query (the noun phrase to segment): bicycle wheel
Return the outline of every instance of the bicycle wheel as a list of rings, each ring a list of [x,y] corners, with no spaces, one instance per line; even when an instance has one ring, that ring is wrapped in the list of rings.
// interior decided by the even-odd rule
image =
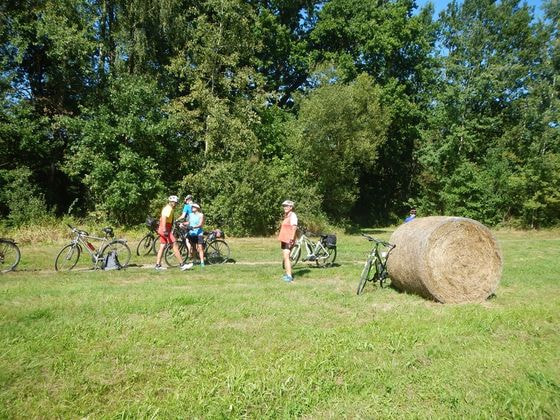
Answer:
[[[318,267],[325,267],[333,264],[336,259],[337,251],[336,247],[332,248],[321,247],[317,252],[316,257],[316,263]]]
[[[16,244],[14,242],[7,240],[0,240],[0,272],[5,273],[14,270],[18,264],[21,256],[20,251]]]
[[[378,269],[379,275],[379,279],[380,287],[384,288],[385,287],[389,287],[391,282],[386,269],[384,269],[379,264]]]
[[[209,265],[210,264],[221,264],[227,262],[230,256],[230,251],[229,247],[225,241],[221,240],[214,240],[207,244],[205,251],[205,257]]]
[[[75,244],[69,244],[64,247],[61,250],[58,254],[55,261],[55,271],[68,271],[74,268],[78,262],[81,254],[81,249],[79,245]]]
[[[374,266],[375,258],[369,257],[365,264],[361,274],[360,280],[357,291],[357,295],[361,294],[364,288],[366,283],[371,280],[370,278],[370,274],[372,266]]]
[[[292,248],[290,252],[290,260],[292,268],[296,265],[299,260],[301,253],[301,247],[298,243],[292,247]],[[283,260],[282,263],[282,268],[285,269],[285,265]]]
[[[155,243],[156,243],[154,235],[150,233],[148,233],[141,239],[137,246],[136,251],[136,256],[146,256],[152,253],[155,253]]]
[[[164,251],[164,257],[167,265],[171,267],[175,267],[180,265],[177,260],[175,256],[173,251],[173,247],[168,244]],[[183,241],[178,242],[179,251],[183,261],[187,260],[188,254],[188,249]]]
[[[125,240],[113,240],[102,249],[99,259],[99,261],[103,261],[104,257],[110,252],[115,251],[120,265],[124,268],[128,266],[131,257],[131,253],[130,249],[127,244]]]

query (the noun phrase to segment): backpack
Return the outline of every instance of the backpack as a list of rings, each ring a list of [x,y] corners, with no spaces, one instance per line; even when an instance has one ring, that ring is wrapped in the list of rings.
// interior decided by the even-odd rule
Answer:
[[[103,267],[102,265],[103,270],[118,270],[122,269],[122,267],[118,259],[117,252],[113,250],[106,255],[103,261]]]
[[[327,234],[329,235],[325,235],[324,238],[323,242],[326,246],[328,248],[336,248],[337,240],[337,239],[336,235],[332,234]]]

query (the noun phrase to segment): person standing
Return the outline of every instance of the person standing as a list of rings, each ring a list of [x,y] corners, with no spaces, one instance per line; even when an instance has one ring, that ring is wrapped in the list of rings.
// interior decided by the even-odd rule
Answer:
[[[178,196],[173,195],[168,198],[168,204],[162,209],[159,224],[158,233],[160,240],[160,247],[156,259],[155,269],[159,271],[167,269],[167,267],[161,267],[161,260],[165,249],[168,244],[171,245],[175,256],[179,262],[182,271],[192,268],[192,263],[189,264],[183,263],[175,238],[172,231],[173,223],[173,217],[174,209],[178,202]]]
[[[281,249],[282,249],[285,272],[283,280],[287,282],[292,282],[293,280],[291,263],[290,258],[290,251],[294,244],[297,231],[298,219],[294,211],[294,202],[290,200],[285,200],[282,204],[284,212],[284,217],[281,226],[278,238],[281,244]]]
[[[188,225],[189,223],[189,216],[192,212],[193,196],[189,194],[185,197],[184,202],[182,213],[179,219],[179,220],[183,220],[185,221],[184,225]],[[190,241],[186,241],[188,255],[192,255],[192,247]]]
[[[416,210],[415,208],[411,208],[409,216],[404,220],[404,223],[410,222],[416,218]]]
[[[191,205],[192,211],[189,215],[189,225],[190,229],[188,235],[189,241],[194,254],[195,250],[197,250],[199,254],[200,262],[200,266],[203,267],[205,266],[204,259],[204,242],[203,231],[202,227],[204,226],[205,219],[200,207],[196,202]]]

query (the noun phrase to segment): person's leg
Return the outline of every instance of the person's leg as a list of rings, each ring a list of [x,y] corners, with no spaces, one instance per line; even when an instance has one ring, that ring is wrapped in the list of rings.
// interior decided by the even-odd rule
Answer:
[[[156,261],[156,266],[160,266],[161,265],[161,261],[166,244],[164,243],[160,243],[160,247],[157,254]]]
[[[183,261],[182,256],[181,256],[177,242],[173,242],[173,250],[174,254],[180,265],[182,265]]]
[[[197,246],[198,251],[201,265],[204,265],[204,253],[203,244],[198,243]]]
[[[287,276],[292,277],[292,270],[290,258],[290,249],[282,249],[283,254],[284,266],[286,273]]]

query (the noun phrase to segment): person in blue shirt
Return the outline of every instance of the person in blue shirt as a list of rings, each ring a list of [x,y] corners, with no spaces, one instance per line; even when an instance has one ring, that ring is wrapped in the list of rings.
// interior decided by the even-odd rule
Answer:
[[[404,223],[410,222],[416,218],[416,210],[415,208],[411,208],[409,216],[404,220]]]
[[[189,194],[185,197],[184,201],[184,205],[182,211],[182,213],[179,219],[179,220],[184,219],[186,219],[188,216],[192,211],[193,196]]]
[[[191,205],[192,212],[188,215],[188,221],[190,229],[188,235],[189,242],[194,253],[194,249],[198,250],[200,261],[201,267],[204,267],[204,246],[203,227],[205,219],[200,207],[196,202]]]

